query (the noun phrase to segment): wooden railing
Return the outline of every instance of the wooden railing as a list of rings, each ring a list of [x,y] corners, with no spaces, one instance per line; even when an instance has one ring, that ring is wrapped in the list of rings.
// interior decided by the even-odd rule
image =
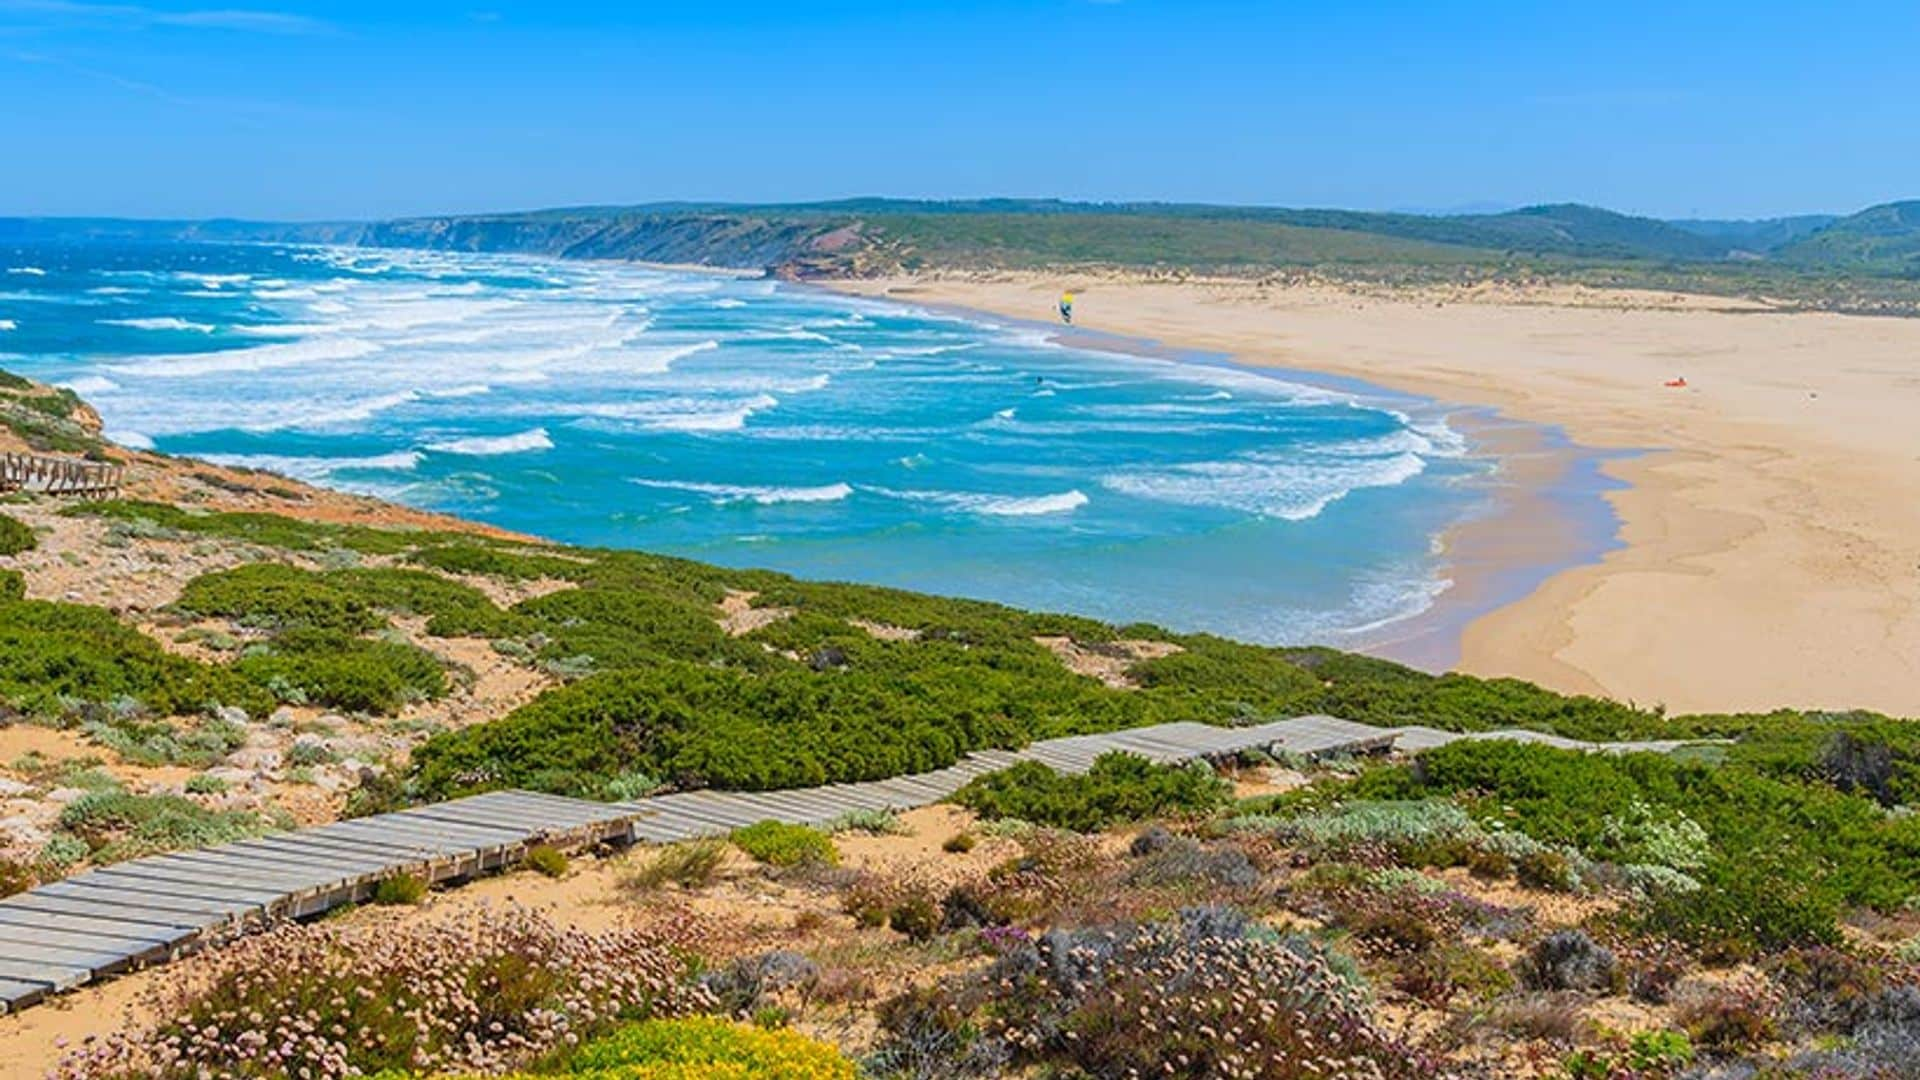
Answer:
[[[124,480],[124,469],[119,465],[32,454],[0,453],[0,492],[24,491],[89,498],[106,498],[117,494]]]

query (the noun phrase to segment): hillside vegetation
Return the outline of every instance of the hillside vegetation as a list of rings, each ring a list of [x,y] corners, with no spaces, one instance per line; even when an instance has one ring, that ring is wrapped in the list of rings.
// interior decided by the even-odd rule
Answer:
[[[1303,272],[1390,284],[1496,280],[1524,283],[1540,280],[1755,297],[1789,307],[1910,314],[1920,309],[1920,202],[1889,203],[1843,217],[1816,215],[1748,221],[1662,221],[1579,204],[1537,205],[1498,213],[1453,215],[1160,203],[1076,203],[1042,199],[914,200],[862,198],[827,202],[759,205],[674,203],[423,217],[353,224],[0,219],[0,239],[250,239],[650,261],[766,271],[792,278],[863,276],[924,269],[984,269],[1080,266],[1205,273]]]

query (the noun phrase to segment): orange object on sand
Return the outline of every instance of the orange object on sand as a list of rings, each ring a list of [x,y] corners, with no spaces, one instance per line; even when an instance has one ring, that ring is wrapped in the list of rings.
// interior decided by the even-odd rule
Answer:
[[[1667,381],[1663,385],[1672,388],[1684,388],[1688,385],[1687,380],[1683,377],[1677,377]]]

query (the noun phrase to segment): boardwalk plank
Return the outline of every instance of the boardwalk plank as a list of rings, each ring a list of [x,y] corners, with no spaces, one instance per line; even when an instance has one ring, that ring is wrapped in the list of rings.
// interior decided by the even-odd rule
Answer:
[[[1039,760],[1063,772],[1085,772],[1100,755],[1118,750],[1170,762],[1271,744],[1310,753],[1388,743],[1399,733],[1320,716],[1228,730],[1187,722],[1045,741],[1019,750],[982,750],[945,767],[911,776],[801,790],[758,792],[692,791],[609,805],[538,792],[496,791],[410,810],[120,864],[0,902],[0,1007],[31,1001],[99,974],[172,954],[208,939],[209,934],[272,910],[298,915],[324,910],[384,877],[408,871],[437,879],[507,864],[537,840],[580,843],[625,837],[664,841],[719,834],[768,818],[822,825],[852,810],[905,809],[946,799],[970,780],[1023,760]],[[1408,731],[1409,743],[1460,736]]]

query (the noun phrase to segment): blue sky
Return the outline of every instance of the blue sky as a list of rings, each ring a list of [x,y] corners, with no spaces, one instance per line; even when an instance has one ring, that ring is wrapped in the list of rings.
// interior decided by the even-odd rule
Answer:
[[[289,2],[97,3],[74,0],[0,0],[0,213],[337,218],[673,199],[786,200],[873,194],[930,197],[1004,194],[1382,208],[1438,208],[1574,200],[1664,216],[1752,216],[1838,210],[1919,194],[1920,3],[1656,3],[1249,3],[1220,0],[700,3]]]

